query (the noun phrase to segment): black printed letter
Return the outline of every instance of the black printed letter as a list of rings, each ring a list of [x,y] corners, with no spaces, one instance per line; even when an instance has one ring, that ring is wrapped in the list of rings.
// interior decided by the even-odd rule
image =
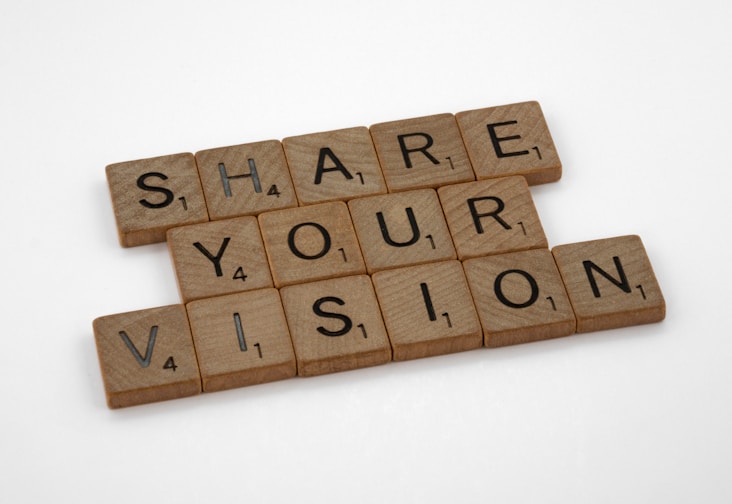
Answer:
[[[218,164],[219,172],[221,177],[225,195],[227,198],[232,196],[230,184],[229,180],[242,178],[251,177],[254,187],[255,193],[261,193],[262,190],[254,159],[249,158],[248,161],[250,172],[238,175],[227,175],[225,164],[221,163]]]
[[[599,273],[616,286],[628,294],[632,291],[619,258],[614,255],[613,260],[619,276],[620,280],[615,279],[591,261],[587,260],[583,261],[583,264],[594,295],[596,297],[602,297],[592,271],[593,269]]]
[[[125,331],[120,331],[119,334],[128,348],[139,363],[141,367],[146,368],[150,365],[154,346],[158,329],[158,326],[152,326],[150,330],[147,348],[145,356],[143,357],[128,336]]]
[[[139,188],[147,191],[158,192],[165,194],[165,200],[159,203],[151,203],[145,199],[139,200],[139,203],[146,207],[151,209],[164,208],[174,201],[174,193],[166,188],[152,186],[146,185],[146,179],[150,177],[156,177],[166,181],[168,178],[165,174],[157,172],[152,172],[141,175],[137,180],[137,185]]]
[[[529,154],[528,150],[512,152],[503,152],[500,143],[505,141],[521,139],[521,135],[515,135],[504,137],[498,137],[496,133],[496,127],[517,124],[517,120],[505,122],[490,124],[487,125],[488,131],[495,151],[498,158],[525,155]]]
[[[429,134],[423,133],[412,133],[408,134],[398,135],[398,139],[404,160],[407,168],[412,168],[412,163],[409,154],[412,152],[421,152],[434,164],[440,164],[440,162],[426,150],[433,145],[433,139]],[[406,145],[405,138],[416,136],[423,137],[426,141],[425,146],[409,149]]]
[[[199,242],[195,242],[193,245],[205,256],[214,264],[216,275],[217,277],[221,277],[223,275],[221,267],[220,262],[225,250],[227,247],[231,237],[226,237],[223,241],[216,256],[214,256]]]
[[[343,336],[349,332],[353,326],[352,320],[346,315],[336,313],[323,311],[321,307],[322,304],[328,302],[333,302],[341,306],[345,305],[345,301],[336,297],[329,296],[318,299],[313,306],[313,312],[320,317],[333,318],[343,321],[343,325],[342,329],[335,331],[331,331],[321,326],[316,328],[318,332],[326,336],[333,337]]]
[[[311,260],[317,259],[323,257],[331,249],[331,238],[327,230],[319,224],[312,222],[306,222],[297,225],[291,229],[288,235],[288,245],[293,254],[302,259]],[[320,252],[312,255],[307,255],[301,252],[297,247],[295,243],[295,235],[300,228],[305,226],[311,226],[317,229],[323,235],[323,247]]]
[[[505,271],[497,276],[494,283],[494,291],[500,302],[507,306],[514,308],[524,308],[532,305],[538,299],[539,289],[535,279],[528,273],[522,270],[515,269]],[[516,303],[509,300],[504,294],[502,290],[502,281],[507,274],[518,274],[524,277],[528,282],[531,288],[531,296],[526,302],[520,303]]]
[[[485,233],[480,219],[482,217],[492,217],[507,230],[512,229],[510,225],[505,222],[498,214],[503,211],[505,205],[502,200],[497,197],[487,196],[486,197],[472,198],[468,199],[467,201],[474,223],[477,233],[480,234]],[[477,211],[475,203],[479,201],[484,201],[486,200],[494,201],[497,205],[497,208],[491,212],[479,214]]]
[[[420,238],[420,232],[413,211],[411,207],[406,207],[406,212],[412,232],[412,236],[408,241],[402,242],[396,242],[391,238],[385,223],[384,217],[382,212],[377,212],[376,216],[377,218],[382,235],[387,244],[396,247],[404,247],[412,245]]]
[[[320,149],[317,169],[314,182],[316,185],[321,183],[323,173],[331,171],[341,171],[346,179],[350,180],[354,178],[339,159],[335,155],[330,148],[326,147]],[[326,155],[334,162],[334,166],[329,168],[324,167]]]

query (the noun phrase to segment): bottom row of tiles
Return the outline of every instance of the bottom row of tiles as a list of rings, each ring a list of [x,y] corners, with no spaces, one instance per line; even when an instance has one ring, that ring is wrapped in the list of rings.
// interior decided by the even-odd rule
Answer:
[[[188,303],[100,317],[92,323],[109,407],[116,408],[273,381],[291,377],[322,374],[479,348],[518,344],[585,332],[659,321],[665,317],[665,303],[642,243],[638,236],[625,236],[542,249],[412,266],[365,275],[329,279],[275,289],[270,288],[199,300]]]

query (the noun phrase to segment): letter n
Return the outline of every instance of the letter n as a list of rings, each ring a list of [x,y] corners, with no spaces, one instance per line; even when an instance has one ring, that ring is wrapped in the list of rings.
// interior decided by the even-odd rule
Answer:
[[[601,297],[601,294],[594,275],[593,270],[600,274],[614,285],[627,293],[631,293],[631,288],[618,256],[614,256],[613,259],[618,275],[619,279],[616,279],[591,261],[587,260],[583,261],[583,265],[586,273],[593,293],[596,298]]]

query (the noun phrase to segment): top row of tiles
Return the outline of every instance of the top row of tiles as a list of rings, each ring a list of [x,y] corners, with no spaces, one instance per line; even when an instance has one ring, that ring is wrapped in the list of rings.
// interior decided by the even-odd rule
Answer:
[[[357,127],[258,142],[158,157],[108,165],[106,169],[121,245],[127,247],[165,241],[166,231],[173,227],[246,215],[257,215],[265,211],[421,188],[435,188],[450,184],[521,174],[530,185],[552,182],[561,178],[561,164],[540,106],[536,101],[515,104],[380,123],[369,127]]]

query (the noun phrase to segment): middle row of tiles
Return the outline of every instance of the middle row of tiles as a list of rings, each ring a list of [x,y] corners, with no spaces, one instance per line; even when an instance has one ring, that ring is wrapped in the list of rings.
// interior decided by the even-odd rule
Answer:
[[[528,186],[523,177],[515,176],[440,187],[438,191],[427,189],[353,199],[347,203],[335,202],[262,213],[258,217],[248,216],[174,228],[168,231],[167,238],[183,302],[268,287],[279,287],[330,278],[376,272],[400,267],[454,259],[463,259],[538,248],[547,248],[548,244]]]

